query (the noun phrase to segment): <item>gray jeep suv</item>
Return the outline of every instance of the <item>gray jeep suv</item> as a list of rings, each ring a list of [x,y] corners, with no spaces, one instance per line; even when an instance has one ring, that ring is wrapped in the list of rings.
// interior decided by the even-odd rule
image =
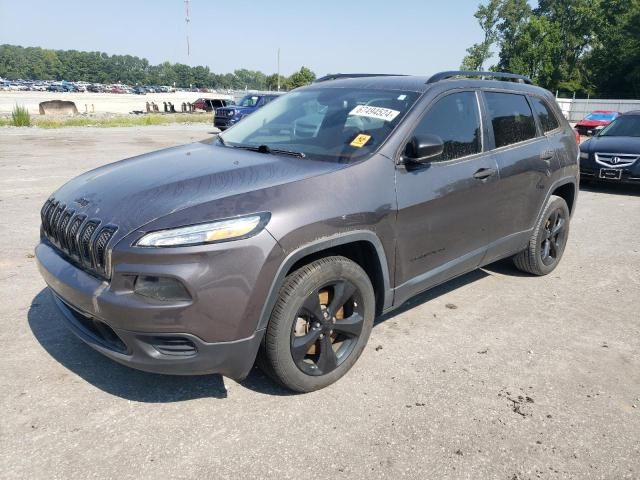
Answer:
[[[167,149],[103,166],[73,179],[56,191],[42,207],[41,241],[36,249],[39,268],[71,330],[89,345],[118,362],[147,371],[174,374],[219,373],[239,380],[247,376],[256,360],[276,380],[294,391],[307,392],[334,383],[353,366],[366,345],[375,317],[390,311],[418,293],[501,258],[513,257],[517,268],[538,276],[552,272],[563,255],[577,194],[579,153],[574,134],[548,91],[531,85],[527,78],[509,74],[470,72],[444,72],[435,76],[333,75],[282,96],[221,135],[208,141]]]

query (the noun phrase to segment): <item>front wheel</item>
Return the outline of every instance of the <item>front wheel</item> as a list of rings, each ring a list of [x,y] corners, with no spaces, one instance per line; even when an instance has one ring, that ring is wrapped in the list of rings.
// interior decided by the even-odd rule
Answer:
[[[515,265],[519,270],[539,276],[548,274],[556,268],[564,252],[569,233],[570,213],[566,201],[561,197],[552,195],[548,201],[526,249],[515,256],[514,261]]]
[[[310,392],[332,384],[344,375],[354,364],[362,352],[369,338],[375,314],[375,296],[370,279],[361,267],[345,257],[333,256],[315,261],[293,272],[286,278],[271,316],[263,344],[261,365],[271,377],[289,389],[299,392]]]

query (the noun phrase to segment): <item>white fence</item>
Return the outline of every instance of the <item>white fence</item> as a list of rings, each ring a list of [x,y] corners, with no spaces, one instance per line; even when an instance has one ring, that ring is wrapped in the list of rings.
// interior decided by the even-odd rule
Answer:
[[[613,100],[591,99],[571,99],[555,98],[568,121],[573,122],[577,122],[581,120],[589,113],[595,110],[608,110],[621,112],[625,112],[633,110],[640,110],[640,100]]]

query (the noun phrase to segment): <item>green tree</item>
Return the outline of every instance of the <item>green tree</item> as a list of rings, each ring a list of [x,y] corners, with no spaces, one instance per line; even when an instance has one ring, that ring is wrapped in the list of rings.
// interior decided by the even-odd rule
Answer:
[[[306,67],[303,66],[298,72],[296,72],[289,77],[287,81],[289,88],[292,89],[302,86],[310,84],[316,79],[316,74]]]
[[[640,98],[640,0],[603,0],[600,12],[602,21],[601,26],[596,33],[596,39],[587,57],[586,62],[589,74],[589,78],[595,89],[600,95],[607,97]]]
[[[286,77],[282,75],[279,76],[280,82],[278,82],[278,74],[274,73],[266,78],[266,88],[273,91],[277,90],[279,85],[281,90],[288,90],[288,85]]]
[[[492,57],[491,48],[497,38],[496,25],[499,19],[499,10],[502,0],[490,0],[486,6],[481,4],[474,15],[484,33],[484,40],[467,49],[467,55],[463,60],[461,67],[464,70],[483,70],[485,62]]]

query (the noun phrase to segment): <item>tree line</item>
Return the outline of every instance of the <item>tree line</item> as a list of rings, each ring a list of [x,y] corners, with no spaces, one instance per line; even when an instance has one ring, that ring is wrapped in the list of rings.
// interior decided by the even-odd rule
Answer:
[[[462,64],[462,69],[475,70],[485,69],[497,51],[497,61],[489,69],[496,71],[506,71],[530,76],[535,83],[553,91],[575,92],[583,96],[591,95],[606,98],[640,98],[640,0],[539,0],[537,8],[532,8],[526,0],[488,0],[478,6],[475,16],[483,32],[483,39],[469,48]]]
[[[0,46],[0,76],[7,79],[83,81],[102,84],[121,83],[131,85],[162,85],[182,87],[206,87],[226,89],[239,89],[276,90],[278,83],[278,74],[267,75],[259,71],[244,69],[238,69],[232,73],[220,74],[211,72],[207,66],[189,66],[184,64],[165,62],[152,66],[147,59],[129,55],[112,55],[102,52],[88,52],[73,50],[55,50],[36,47],[25,47],[5,44]],[[284,90],[295,88],[312,82],[316,77],[312,71],[305,67],[287,77],[280,75],[280,87]]]

